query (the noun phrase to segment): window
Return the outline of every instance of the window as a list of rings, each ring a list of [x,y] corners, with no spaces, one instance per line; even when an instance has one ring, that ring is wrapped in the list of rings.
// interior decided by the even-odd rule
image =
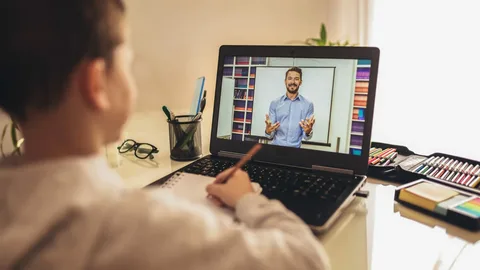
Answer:
[[[480,37],[478,29],[480,25],[480,17],[478,13],[480,2],[475,0],[444,1],[440,0],[405,0],[401,1],[381,0],[373,0],[369,33],[369,45],[379,47],[381,51],[372,140],[404,145],[421,155],[439,152],[480,160]]]

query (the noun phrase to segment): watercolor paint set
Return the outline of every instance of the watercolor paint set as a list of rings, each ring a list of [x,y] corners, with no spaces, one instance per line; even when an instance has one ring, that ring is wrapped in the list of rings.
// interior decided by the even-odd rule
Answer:
[[[480,230],[480,196],[469,192],[425,179],[421,179],[402,185],[396,188],[395,193],[395,201],[423,213],[468,230],[475,232]]]

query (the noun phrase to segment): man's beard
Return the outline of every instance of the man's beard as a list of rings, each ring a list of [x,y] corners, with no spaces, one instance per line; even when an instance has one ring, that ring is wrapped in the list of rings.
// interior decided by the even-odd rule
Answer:
[[[291,84],[289,84],[287,88],[287,91],[292,94],[296,94],[297,93],[299,89],[297,85],[293,83]],[[291,85],[292,86],[295,86],[296,87],[295,90],[290,90]]]

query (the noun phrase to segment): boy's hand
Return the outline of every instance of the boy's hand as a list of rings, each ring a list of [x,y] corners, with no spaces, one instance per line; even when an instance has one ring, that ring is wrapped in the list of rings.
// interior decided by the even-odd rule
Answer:
[[[225,178],[228,174],[234,168],[229,168],[217,176],[215,182],[207,186],[207,192],[213,200],[217,205],[221,206],[225,204],[233,208],[234,208],[239,200],[246,194],[254,192],[250,179],[247,173],[239,169],[225,182]]]

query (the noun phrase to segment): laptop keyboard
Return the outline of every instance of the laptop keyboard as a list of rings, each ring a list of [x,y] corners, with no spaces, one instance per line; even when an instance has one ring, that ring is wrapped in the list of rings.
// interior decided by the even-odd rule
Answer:
[[[319,201],[334,203],[338,201],[345,193],[349,194],[359,182],[353,177],[349,177],[327,174],[324,172],[314,172],[310,170],[292,169],[286,169],[272,165],[267,165],[254,163],[250,163],[242,167],[249,175],[253,181],[259,183],[263,190],[262,193],[272,198],[278,198],[283,197],[296,198],[303,197],[314,198]],[[198,174],[214,177],[222,171],[235,165],[236,161],[232,160],[209,157],[197,161],[184,168],[184,171],[189,173]]]

